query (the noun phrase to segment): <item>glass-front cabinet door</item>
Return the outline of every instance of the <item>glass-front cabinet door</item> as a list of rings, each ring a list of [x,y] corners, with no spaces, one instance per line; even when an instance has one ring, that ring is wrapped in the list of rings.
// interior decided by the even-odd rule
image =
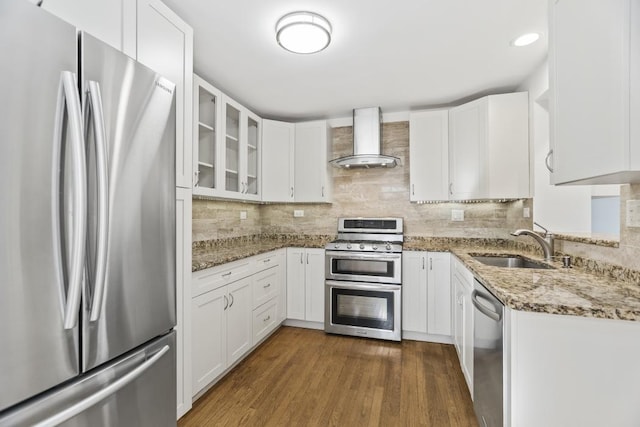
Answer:
[[[213,195],[220,185],[218,150],[219,121],[221,109],[221,92],[196,75],[194,75],[194,144],[198,144],[193,148],[194,158],[194,167],[193,186],[194,194],[201,195]]]
[[[261,118],[227,96],[198,76],[194,74],[194,136],[193,163],[194,167],[193,186],[193,194],[197,196],[260,201],[260,172]]]
[[[241,157],[240,136],[241,107],[231,100],[227,98],[224,105],[225,115],[225,189],[228,192],[242,192],[240,174]]]
[[[244,194],[249,198],[259,198],[260,192],[260,165],[261,125],[261,119],[252,113],[247,112],[246,129],[247,129],[246,136],[246,174],[244,182]]]

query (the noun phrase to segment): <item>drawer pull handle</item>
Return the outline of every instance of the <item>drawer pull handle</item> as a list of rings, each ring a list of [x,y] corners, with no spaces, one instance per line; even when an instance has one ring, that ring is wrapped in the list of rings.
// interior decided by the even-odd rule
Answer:
[[[262,322],[266,322],[270,320],[270,315],[268,316],[262,320],[264,321]]]
[[[220,275],[223,277],[229,277],[232,273],[233,272],[229,272],[224,274]]]
[[[267,263],[271,261],[271,259],[269,258],[262,261],[265,263]]]
[[[272,285],[269,283],[263,286],[264,289],[265,287],[265,289],[270,287]]]

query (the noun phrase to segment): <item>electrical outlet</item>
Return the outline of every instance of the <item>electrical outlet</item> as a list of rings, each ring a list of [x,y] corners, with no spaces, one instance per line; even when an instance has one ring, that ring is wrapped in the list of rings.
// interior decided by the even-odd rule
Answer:
[[[530,209],[529,207],[525,207],[524,209],[523,207],[523,218],[530,218]]]
[[[294,210],[293,216],[296,217],[304,217],[304,210]]]
[[[247,212],[245,211],[241,211],[240,214],[240,219],[242,220],[246,220],[247,218]]]
[[[627,200],[626,205],[626,227],[640,227],[640,200]]]
[[[451,212],[451,221],[464,221],[464,210],[456,209],[452,209]]]

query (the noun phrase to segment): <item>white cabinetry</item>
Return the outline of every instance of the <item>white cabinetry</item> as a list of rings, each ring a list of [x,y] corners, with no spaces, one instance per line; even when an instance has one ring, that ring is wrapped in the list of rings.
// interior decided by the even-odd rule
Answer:
[[[448,110],[417,111],[410,113],[410,201],[443,201],[449,199],[448,139]]]
[[[177,333],[176,343],[177,347],[176,356],[177,380],[177,412],[179,418],[191,408],[192,396],[191,392],[192,388],[191,383],[192,374],[191,363],[191,306],[190,302],[191,296],[191,270],[192,248],[191,237],[192,215],[192,194],[188,189],[176,188],[176,195],[176,309],[177,323],[175,329]]]
[[[640,425],[640,407],[637,400],[640,379],[640,342],[637,338],[640,334],[640,322],[603,319],[517,311],[505,309],[505,362],[510,375],[505,398],[507,406],[505,425],[516,427],[548,426],[553,427],[571,426],[592,427],[608,426],[633,427]]]
[[[324,322],[324,250],[309,248],[287,248],[287,318],[290,319],[314,322]]]
[[[269,120],[264,119],[262,131],[263,150],[262,161],[262,174],[263,180],[262,195],[263,201],[278,202],[294,202],[294,155],[295,125],[291,123]]]
[[[330,201],[332,188],[331,183],[330,166],[328,162],[328,152],[331,148],[331,130],[326,121],[315,121],[295,124],[294,175],[294,198],[296,202],[325,202]]]
[[[473,396],[473,328],[473,307],[471,301],[471,295],[473,288],[473,275],[454,255],[451,259],[452,304],[453,317],[453,332],[454,342],[459,358],[462,370],[468,386],[471,396]]]
[[[176,108],[176,186],[184,188],[192,188],[192,102],[193,30],[182,20],[162,3],[157,0],[137,0],[137,60],[159,73],[176,84],[175,98]]]
[[[451,337],[451,302],[450,253],[412,251],[404,251],[403,256],[403,278],[402,295],[403,299],[402,318],[403,333],[410,339],[421,339],[429,341],[439,341],[450,342],[447,337]],[[414,335],[414,333],[429,334],[424,336]]]
[[[222,96],[221,92],[198,76],[194,75],[193,99],[194,103],[193,110],[193,165],[194,177],[193,194],[198,195],[215,195],[221,184],[223,178],[219,169],[219,143],[220,119],[222,115]]]
[[[269,120],[263,120],[263,135],[264,153],[262,158],[263,172],[263,201],[274,202],[330,202],[332,190],[331,183],[331,171],[328,163],[329,153],[331,149],[331,135],[330,128],[326,121],[303,122],[294,124]]]
[[[193,396],[207,385],[248,351],[252,345],[252,293],[251,278],[244,278],[218,289],[208,292],[193,299],[192,311],[193,339],[193,360],[192,364],[193,374]]]
[[[589,1],[559,0],[549,2],[549,29],[550,95],[551,155],[552,183],[606,184],[640,182],[640,122],[636,119],[640,114],[640,8],[636,0]]]
[[[261,183],[261,133],[262,119],[227,96],[198,76],[194,74],[193,95],[194,99],[193,130],[194,139],[193,160],[193,191],[195,195],[213,197],[258,201],[260,197]]]
[[[47,0],[42,3],[42,8],[48,11],[80,29],[87,32],[97,38],[134,58],[136,57],[136,40],[135,3],[125,0]]]
[[[449,199],[454,200],[483,199],[511,199],[529,197],[528,93],[524,92],[488,96],[451,109],[449,113]]]
[[[284,287],[283,279],[284,269],[284,250],[278,250],[193,273],[191,337],[192,344],[191,363],[192,388],[189,397],[194,396],[217,380],[241,358],[266,337],[282,322],[281,294]]]

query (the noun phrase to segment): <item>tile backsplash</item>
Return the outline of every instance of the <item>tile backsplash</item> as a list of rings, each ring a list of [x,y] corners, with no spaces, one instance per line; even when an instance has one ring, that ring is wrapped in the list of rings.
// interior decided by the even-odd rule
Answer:
[[[401,158],[401,165],[391,169],[333,169],[333,204],[278,204],[256,205],[236,202],[193,200],[193,240],[197,241],[260,234],[290,234],[331,235],[336,233],[337,218],[346,216],[401,217],[405,219],[405,235],[412,236],[498,238],[510,238],[509,233],[518,228],[532,228],[531,218],[523,218],[523,207],[531,207],[531,199],[505,203],[457,203],[417,204],[409,202],[409,122],[383,123],[383,137],[382,152]],[[348,155],[352,149],[352,127],[333,128],[333,148],[332,158]],[[464,222],[451,221],[451,209],[464,210]],[[304,210],[304,217],[293,217],[293,210]],[[248,220],[240,220],[240,213],[243,209],[248,215]]]

